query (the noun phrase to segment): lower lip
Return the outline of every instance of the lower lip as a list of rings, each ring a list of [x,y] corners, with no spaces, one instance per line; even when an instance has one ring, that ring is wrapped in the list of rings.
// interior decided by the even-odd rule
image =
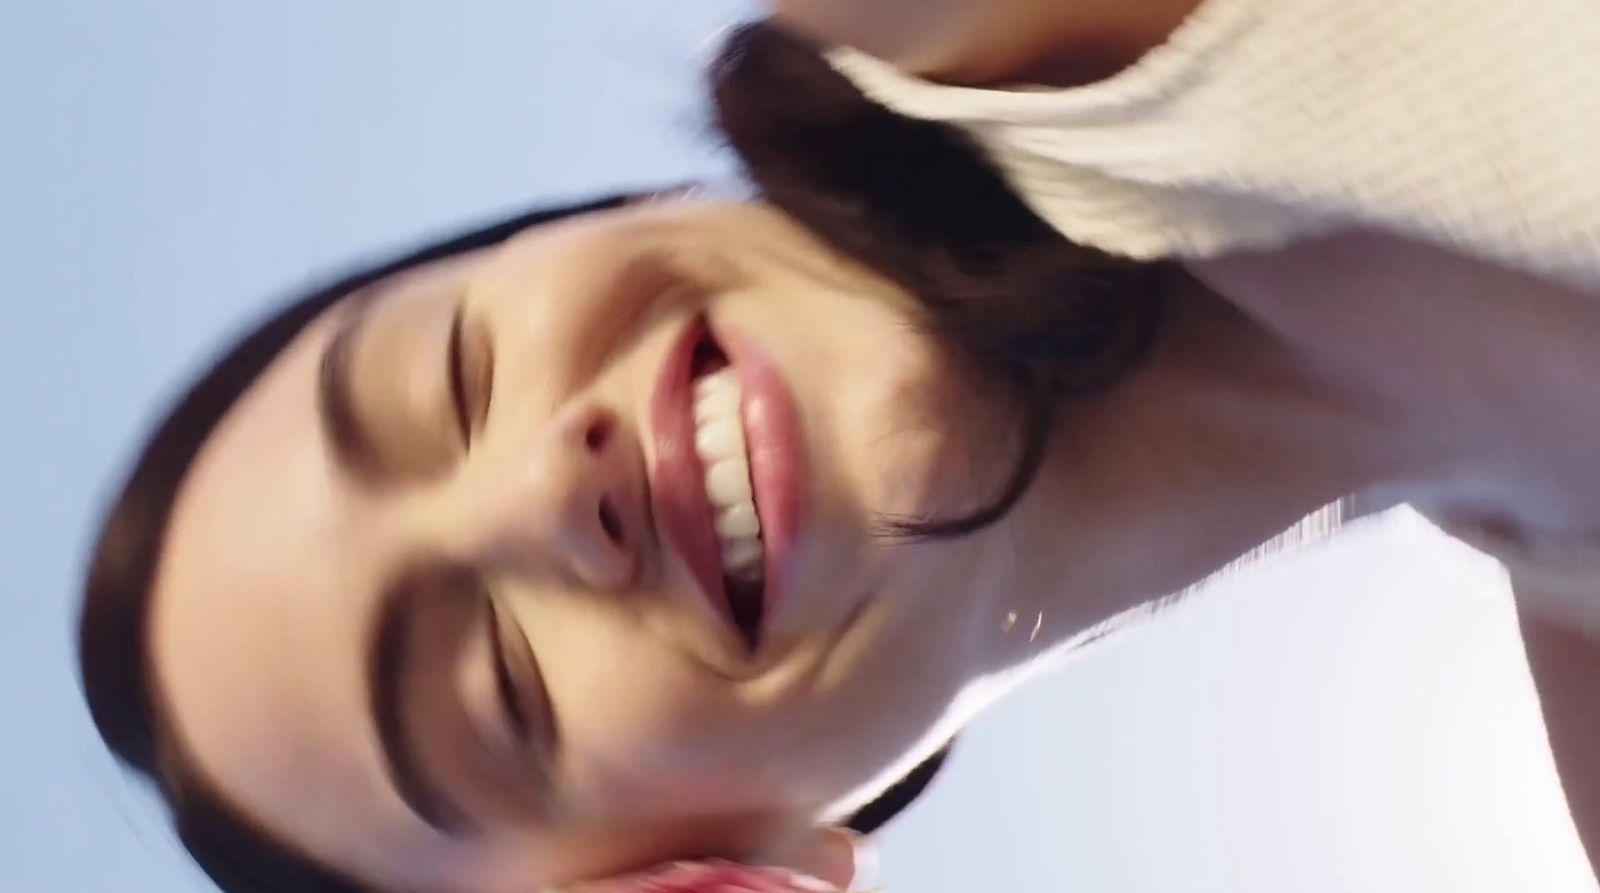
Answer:
[[[795,400],[781,374],[759,346],[739,332],[698,322],[688,327],[670,351],[648,407],[655,449],[650,476],[652,508],[660,526],[716,613],[737,633],[725,589],[712,509],[705,492],[703,465],[696,452],[691,360],[695,346],[708,331],[722,349],[740,380],[743,397],[741,412],[764,549],[763,628],[770,627],[786,594],[786,563],[799,526],[802,468]]]
[[[794,397],[782,375],[760,346],[740,332],[714,324],[713,335],[739,376],[743,394],[742,414],[752,480],[764,549],[763,625],[770,626],[784,600],[788,576],[785,572],[801,514],[802,470],[798,418]]]

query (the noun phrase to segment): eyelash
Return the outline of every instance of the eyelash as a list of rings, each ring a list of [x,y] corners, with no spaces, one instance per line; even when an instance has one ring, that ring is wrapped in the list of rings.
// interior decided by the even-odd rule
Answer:
[[[457,308],[452,320],[446,358],[451,401],[463,447],[470,446],[474,427],[467,388],[465,364],[465,308],[463,304]]]
[[[485,594],[489,641],[496,687],[514,731],[520,740],[527,740],[529,733],[528,719],[516,695],[503,639],[499,609],[492,596]]]
[[[529,764],[532,770],[540,773],[542,779],[533,787],[537,797],[536,805],[546,820],[553,820],[558,811],[548,761],[553,759],[553,740],[558,723],[549,705],[548,691],[541,688],[540,698],[545,706],[535,715],[530,715],[526,705],[520,700],[512,677],[511,658],[506,652],[505,623],[498,601],[485,590],[480,590],[484,600],[492,666],[497,693],[501,699],[512,732],[523,746],[537,750],[541,756],[533,758]]]

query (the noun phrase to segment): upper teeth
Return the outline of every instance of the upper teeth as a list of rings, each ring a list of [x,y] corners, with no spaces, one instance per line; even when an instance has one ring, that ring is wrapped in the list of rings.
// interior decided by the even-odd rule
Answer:
[[[764,552],[755,505],[741,415],[742,391],[738,376],[731,367],[698,379],[694,389],[695,400],[696,450],[705,467],[705,488],[715,516],[714,525],[719,543],[723,572],[734,579],[751,582],[761,579]]]

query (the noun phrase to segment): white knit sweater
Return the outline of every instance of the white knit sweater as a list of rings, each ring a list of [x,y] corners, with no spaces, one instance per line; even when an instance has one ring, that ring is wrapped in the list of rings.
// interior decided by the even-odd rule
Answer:
[[[1600,297],[1600,0],[1208,0],[1161,47],[1111,79],[1073,89],[989,90],[933,85],[848,48],[830,52],[830,61],[871,98],[907,116],[953,124],[972,135],[1034,211],[1074,242],[1135,258],[1207,259],[1239,249],[1270,248],[1346,226],[1393,233],[1565,283]],[[1446,524],[1454,533],[1506,560],[1514,575],[1578,608],[1588,623],[1600,624],[1591,602],[1600,570],[1600,546],[1591,540],[1554,544],[1514,543],[1467,522]],[[1321,513],[1308,520],[1315,531],[1328,527]]]
[[[1409,236],[1588,289],[1600,287],[1600,2],[1593,0],[1209,0],[1158,49],[1113,78],[1082,88],[1004,91],[949,87],[918,80],[856,51],[836,50],[829,59],[870,97],[908,116],[953,123],[973,135],[1035,211],[1073,241],[1133,257],[1203,258],[1242,248],[1267,248],[1348,223]]]

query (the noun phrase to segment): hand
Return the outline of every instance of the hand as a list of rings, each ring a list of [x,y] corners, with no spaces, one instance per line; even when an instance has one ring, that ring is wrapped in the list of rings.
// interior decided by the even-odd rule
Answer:
[[[925,73],[946,67],[958,50],[951,45],[970,41],[983,4],[964,0],[771,0],[770,5],[783,23],[826,44],[852,46],[914,72]],[[1015,4],[1002,2],[992,5],[1002,7]]]
[[[1200,4],[1203,0],[1071,0],[772,0],[768,3],[783,23],[826,44],[853,46],[910,72],[948,82],[975,85],[1024,82],[1068,86],[1105,78],[1131,63],[1166,39]]]
[[[645,873],[586,884],[565,893],[841,893],[840,889],[825,881],[786,868],[751,866],[722,861],[676,863]]]
[[[842,829],[824,827],[810,830],[752,861],[760,864],[744,864],[723,860],[672,863],[642,873],[582,884],[562,893],[837,893],[871,884],[876,862],[865,839]]]

